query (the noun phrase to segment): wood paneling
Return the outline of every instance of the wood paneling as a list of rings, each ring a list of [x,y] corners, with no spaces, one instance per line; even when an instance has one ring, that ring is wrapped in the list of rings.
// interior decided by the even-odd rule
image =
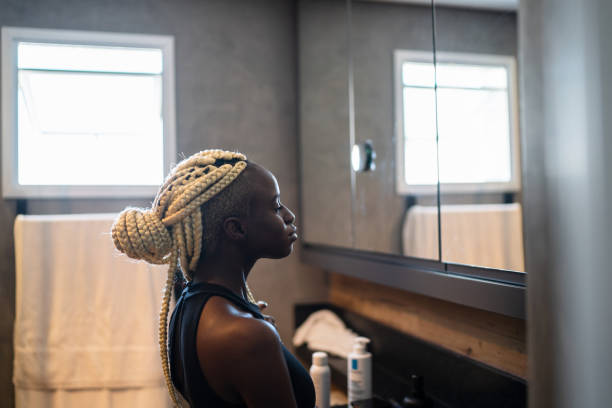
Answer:
[[[440,300],[334,273],[330,273],[329,299],[331,303],[347,309],[392,327],[405,333],[438,345],[486,364],[525,379],[527,371],[526,332],[525,321]]]

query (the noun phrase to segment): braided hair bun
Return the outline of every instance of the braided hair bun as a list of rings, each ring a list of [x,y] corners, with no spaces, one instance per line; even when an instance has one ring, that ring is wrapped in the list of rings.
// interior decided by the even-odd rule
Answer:
[[[141,259],[153,264],[163,264],[168,262],[168,256],[172,248],[172,239],[169,231],[166,227],[153,211],[136,208],[128,208],[121,212],[112,227],[112,238],[117,249],[124,253],[129,257],[135,259]]]

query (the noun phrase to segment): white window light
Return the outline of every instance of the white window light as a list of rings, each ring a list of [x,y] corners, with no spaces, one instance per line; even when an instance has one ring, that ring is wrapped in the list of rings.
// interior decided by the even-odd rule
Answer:
[[[2,97],[3,197],[8,198],[61,197],[153,197],[175,158],[175,137],[173,51],[173,37],[166,36],[2,27]]]
[[[439,175],[441,191],[446,193],[509,192],[520,190],[520,179],[515,61],[513,57],[476,54],[436,53],[436,71],[434,71],[432,53],[402,50],[396,50],[394,56],[395,73],[396,159],[397,163],[396,180],[396,189],[399,194],[435,194]],[[438,135],[438,144],[436,147],[436,131]]]

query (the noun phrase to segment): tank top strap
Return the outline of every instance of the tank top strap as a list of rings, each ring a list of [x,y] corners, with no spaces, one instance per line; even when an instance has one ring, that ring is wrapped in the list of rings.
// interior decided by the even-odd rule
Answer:
[[[181,297],[185,300],[193,296],[203,295],[207,295],[211,296],[216,295],[224,297],[242,309],[253,314],[253,316],[259,319],[263,319],[264,317],[261,313],[259,307],[237,295],[227,288],[220,285],[206,282],[202,282],[195,284],[189,282],[183,291]]]

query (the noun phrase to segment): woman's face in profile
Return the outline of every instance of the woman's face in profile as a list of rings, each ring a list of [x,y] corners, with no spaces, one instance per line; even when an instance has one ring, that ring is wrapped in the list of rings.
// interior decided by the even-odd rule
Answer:
[[[254,165],[249,174],[250,182],[252,190],[251,197],[250,215],[247,222],[247,242],[253,256],[260,258],[281,258],[287,256],[292,252],[293,244],[297,239],[297,229],[294,224],[295,216],[288,208],[283,205],[280,199],[280,190],[275,176],[263,167]]]

